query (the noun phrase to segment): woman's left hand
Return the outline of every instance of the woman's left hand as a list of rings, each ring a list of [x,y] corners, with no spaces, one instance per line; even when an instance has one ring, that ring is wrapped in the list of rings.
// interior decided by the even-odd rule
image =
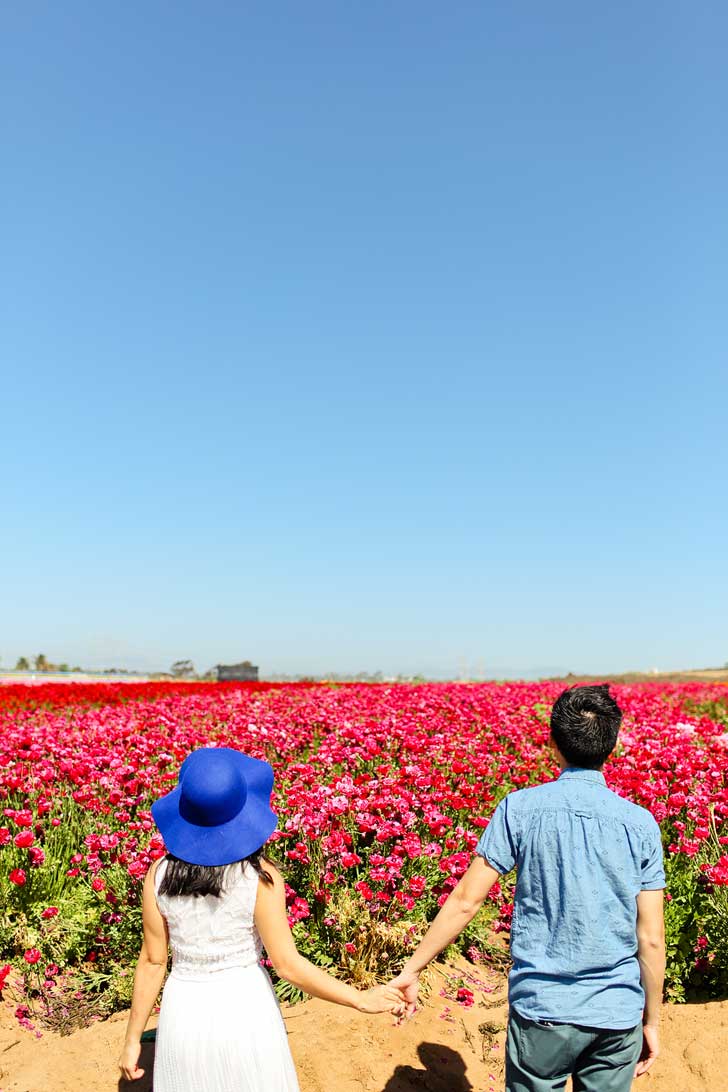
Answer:
[[[390,985],[379,985],[365,991],[359,991],[359,1000],[357,1006],[359,1011],[367,1013],[377,1013],[388,1012],[400,1017],[403,1013],[405,1006],[405,1000],[400,990]]]
[[[139,1040],[135,1042],[124,1043],[118,1064],[123,1076],[127,1080],[136,1080],[142,1077],[145,1071],[141,1068],[139,1068],[138,1063],[141,1051],[141,1044]]]

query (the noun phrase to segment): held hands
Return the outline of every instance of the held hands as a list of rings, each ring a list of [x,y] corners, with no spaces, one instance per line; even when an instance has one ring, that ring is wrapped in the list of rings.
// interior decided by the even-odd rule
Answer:
[[[138,1063],[141,1050],[141,1043],[137,1041],[129,1043],[125,1042],[122,1049],[118,1064],[124,1078],[131,1081],[136,1080],[142,1077],[145,1069],[139,1068]]]
[[[659,1031],[656,1025],[643,1024],[643,1045],[641,1054],[635,1070],[635,1077],[641,1076],[650,1070],[657,1058],[660,1052],[659,1035]]]
[[[396,978],[391,981],[390,986],[396,988],[401,992],[404,999],[404,1010],[400,1016],[400,1024],[405,1018],[409,1019],[414,1015],[417,1005],[419,982],[419,974],[415,972],[403,970]]]
[[[405,1010],[405,1002],[402,992],[390,984],[373,987],[365,991],[358,991],[358,998],[357,1007],[360,1012],[369,1013],[381,1013],[388,1012],[401,1019]]]

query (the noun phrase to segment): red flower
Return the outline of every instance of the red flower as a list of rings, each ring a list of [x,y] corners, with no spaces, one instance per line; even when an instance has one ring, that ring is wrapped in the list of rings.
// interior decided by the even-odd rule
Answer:
[[[105,885],[104,880],[99,877],[95,876],[91,883],[92,889],[97,892],[105,891]]]
[[[59,911],[58,907],[50,906],[45,909],[41,912],[41,917],[46,920],[50,920],[58,915]]]
[[[368,884],[364,881],[359,881],[354,886],[356,891],[358,891],[366,901],[370,901],[373,897],[373,893]]]
[[[13,840],[15,845],[19,848],[28,848],[34,843],[34,836],[32,832],[28,830],[23,830],[16,835]]]
[[[31,846],[28,851],[31,867],[38,868],[45,862],[45,853],[39,846]]]
[[[474,1003],[474,995],[472,991],[465,987],[460,987],[457,992],[456,997],[458,1003],[465,1007],[472,1007]]]
[[[42,957],[42,953],[36,948],[30,948],[24,952],[24,959],[28,964],[33,965],[39,962]]]
[[[24,870],[20,868],[15,868],[9,874],[9,881],[18,886],[23,886],[26,882],[26,874]]]

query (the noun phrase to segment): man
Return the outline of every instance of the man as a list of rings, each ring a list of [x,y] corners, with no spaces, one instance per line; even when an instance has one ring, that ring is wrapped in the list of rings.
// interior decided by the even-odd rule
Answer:
[[[659,1053],[659,1020],[665,965],[663,910],[664,875],[660,831],[653,817],[644,809],[623,799],[607,788],[601,769],[616,745],[622,714],[606,685],[572,688],[559,695],[551,714],[551,743],[562,772],[556,781],[512,793],[498,805],[476,849],[475,858],[394,983],[404,990],[410,1016],[414,1012],[419,972],[465,928],[479,910],[497,878],[516,867],[517,877],[511,936],[513,966],[509,976],[509,1020],[506,1049],[506,1092],[552,1092],[564,1088],[570,1074],[575,1092],[628,1092],[634,1076],[649,1071]]]

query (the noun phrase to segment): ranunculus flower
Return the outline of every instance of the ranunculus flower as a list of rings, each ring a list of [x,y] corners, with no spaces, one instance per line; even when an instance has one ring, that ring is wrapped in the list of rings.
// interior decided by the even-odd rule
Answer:
[[[100,892],[105,890],[105,884],[103,880],[99,876],[95,876],[91,882],[92,889],[96,892]]]
[[[359,881],[354,886],[355,890],[359,892],[366,901],[370,901],[373,897],[373,893],[368,884],[364,881]]]
[[[15,845],[19,848],[28,848],[34,843],[34,836],[32,832],[28,830],[23,830],[16,835],[13,840]]]
[[[457,992],[456,997],[457,1002],[465,1007],[472,1007],[474,1003],[474,995],[472,991],[466,987],[460,987]]]
[[[25,884],[27,879],[25,871],[20,868],[15,868],[9,874],[9,878],[10,882],[18,886],[21,886]]]
[[[24,952],[24,959],[28,964],[33,965],[38,963],[42,957],[42,954],[38,948],[31,948]]]
[[[50,920],[58,915],[59,911],[58,907],[54,906],[49,906],[42,911],[41,916],[44,920]]]

